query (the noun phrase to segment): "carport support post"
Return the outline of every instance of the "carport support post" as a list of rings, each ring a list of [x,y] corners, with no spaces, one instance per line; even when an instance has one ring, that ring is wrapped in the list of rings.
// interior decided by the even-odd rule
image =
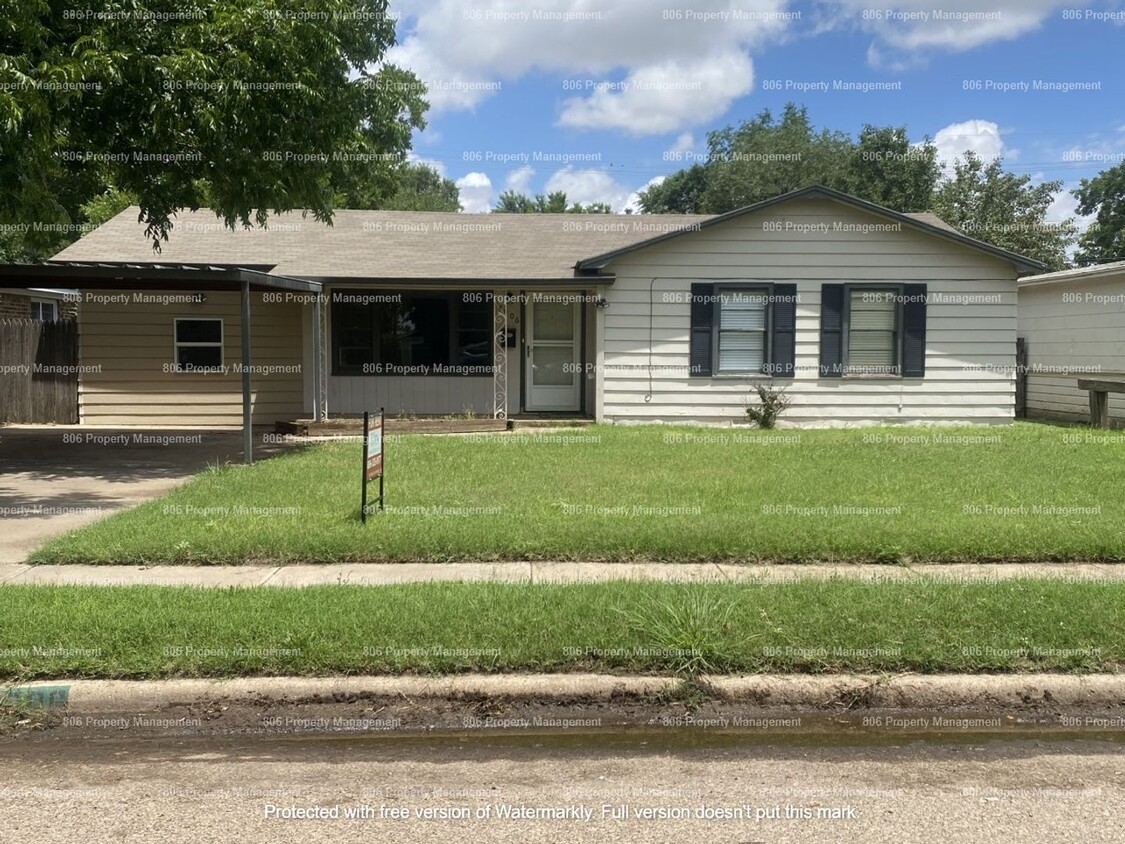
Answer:
[[[252,449],[251,394],[251,373],[250,369],[251,361],[250,318],[250,288],[248,280],[243,280],[241,287],[241,337],[242,371],[243,427],[244,463],[249,464],[253,462]]]
[[[324,386],[321,382],[322,374],[322,358],[323,354],[321,332],[322,307],[320,290],[316,292],[314,301],[312,318],[313,366],[312,378],[313,382],[313,418],[315,422],[323,422],[321,399],[321,392]]]

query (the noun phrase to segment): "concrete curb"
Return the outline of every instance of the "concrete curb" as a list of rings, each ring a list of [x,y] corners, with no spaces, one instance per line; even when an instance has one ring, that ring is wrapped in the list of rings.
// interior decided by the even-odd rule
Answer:
[[[923,709],[953,707],[1024,707],[1041,704],[1065,706],[1125,706],[1125,675],[1018,674],[1014,675],[899,675],[890,677],[874,675],[805,676],[795,675],[768,675],[703,678],[702,682],[723,699],[758,702],[765,706],[790,706],[794,707],[842,705],[861,708]]]
[[[274,700],[278,703],[363,696],[456,701],[489,697],[560,702],[598,700],[672,693],[683,681],[674,677],[620,676],[587,674],[559,675],[465,675],[430,677],[239,678],[223,680],[188,679],[151,681],[66,680],[37,682],[0,690],[50,706],[65,706],[69,713],[78,715],[145,711],[178,705],[241,700]],[[934,709],[953,707],[1001,707],[1018,709],[1039,706],[1125,706],[1125,675],[1086,675],[1035,674],[1031,675],[832,675],[828,676],[770,675],[701,677],[699,683],[719,698],[769,708],[851,708]]]

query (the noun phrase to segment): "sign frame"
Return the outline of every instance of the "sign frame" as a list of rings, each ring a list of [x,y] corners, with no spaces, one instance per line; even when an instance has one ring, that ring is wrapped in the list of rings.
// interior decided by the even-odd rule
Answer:
[[[380,408],[375,426],[372,426],[372,413],[364,411],[363,442],[363,469],[362,476],[361,523],[366,523],[368,508],[368,482],[378,477],[378,511],[384,511],[384,473],[385,443],[385,408]]]

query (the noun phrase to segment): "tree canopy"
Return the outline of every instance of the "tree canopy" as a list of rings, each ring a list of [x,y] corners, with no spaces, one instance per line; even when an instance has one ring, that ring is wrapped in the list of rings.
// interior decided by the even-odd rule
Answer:
[[[1083,179],[1073,193],[1078,200],[1077,213],[1084,215],[1095,215],[1094,221],[1079,238],[1075,261],[1079,266],[1125,260],[1125,162],[1104,171],[1092,179]]]
[[[376,173],[376,184],[368,188],[359,173],[353,180],[353,190],[339,202],[341,207],[352,209],[382,209],[408,211],[434,211],[457,212],[462,210],[459,189],[454,181],[444,177],[428,164],[412,163],[401,168],[395,177],[397,186],[394,193],[388,197],[383,196],[380,174]]]
[[[778,120],[767,109],[749,121],[709,133],[706,160],[678,172],[640,193],[640,206],[647,213],[723,213],[814,184],[834,188],[900,211],[926,211],[939,173],[935,149],[928,139],[918,146],[909,143],[905,127],[865,126],[856,140],[841,131],[815,130],[805,108],[789,103]]]
[[[154,244],[167,237],[176,209],[212,207],[228,226],[263,224],[271,213],[307,208],[318,219],[330,219],[335,198],[353,182],[360,164],[366,191],[386,199],[394,195],[414,130],[424,127],[424,87],[412,73],[379,62],[396,37],[386,0],[324,0],[314,9],[275,0],[157,0],[147,3],[125,0],[108,7],[83,10],[45,0],[0,0],[0,184],[0,223],[32,220],[59,227],[80,222],[82,204],[112,189],[134,197]]]
[[[988,243],[1041,261],[1054,270],[1067,266],[1067,250],[1075,241],[1077,228],[1072,219],[1053,224],[1046,219],[1048,209],[1062,184],[1060,180],[1032,186],[1030,176],[1007,173],[998,157],[986,165],[979,156],[967,151],[963,158],[955,162],[953,175],[940,185],[934,195],[933,212],[965,234]]]
[[[502,193],[493,209],[493,213],[560,213],[583,214],[608,214],[613,212],[609,204],[602,202],[591,203],[584,205],[580,203],[569,204],[566,193],[562,191],[551,192],[546,195],[538,194],[533,197],[514,191],[509,190]]]

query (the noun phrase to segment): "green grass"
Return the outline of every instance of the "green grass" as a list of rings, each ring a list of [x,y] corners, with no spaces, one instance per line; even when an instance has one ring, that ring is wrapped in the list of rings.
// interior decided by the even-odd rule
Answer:
[[[1021,580],[996,583],[959,584],[942,581],[864,583],[839,579],[778,584],[681,584],[629,582],[578,585],[465,583],[212,590],[164,587],[0,587],[0,676],[19,680],[72,677],[130,678],[486,672],[554,672],[593,671],[648,673],[749,672],[1116,672],[1125,664],[1125,584]]]
[[[356,442],[321,445],[245,467],[229,466],[205,472],[169,495],[50,542],[32,556],[37,563],[234,563],[246,561],[426,561],[518,559],[848,561],[1125,560],[1125,433],[1019,423],[1011,428],[816,430],[709,429],[602,426],[556,434],[460,437],[390,436],[386,453],[388,510],[359,524],[360,445]],[[960,444],[963,436],[994,438],[984,443]]]

